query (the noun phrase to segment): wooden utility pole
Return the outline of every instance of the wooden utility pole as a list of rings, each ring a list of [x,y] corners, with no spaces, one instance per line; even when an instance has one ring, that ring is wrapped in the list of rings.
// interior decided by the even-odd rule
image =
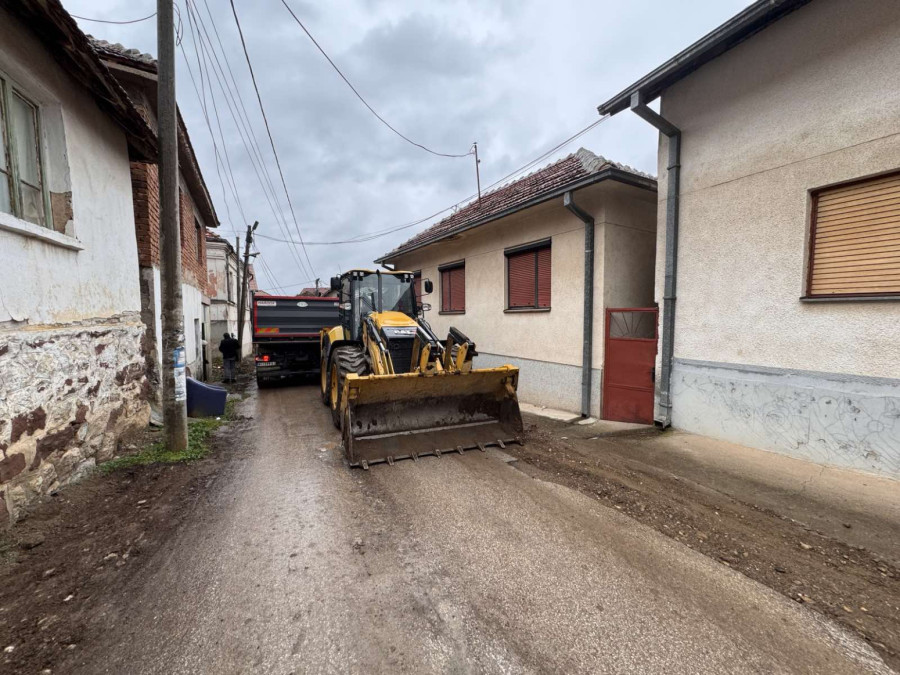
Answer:
[[[250,247],[253,241],[252,234],[258,226],[258,221],[247,227],[243,264],[242,283],[240,287],[240,296],[238,320],[238,340],[240,344],[239,354],[242,355],[244,321],[247,304],[247,296],[249,289],[249,269]]]
[[[162,392],[163,414],[167,450],[181,451],[187,448],[187,429],[184,330],[182,294],[182,269],[179,212],[179,200],[175,66],[175,50],[173,4],[171,0],[157,0],[158,58],[158,160],[160,207],[160,251],[162,310]]]

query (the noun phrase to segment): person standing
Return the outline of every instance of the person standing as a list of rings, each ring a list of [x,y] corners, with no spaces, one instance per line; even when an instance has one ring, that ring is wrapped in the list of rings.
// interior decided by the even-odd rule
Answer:
[[[239,346],[239,342],[229,334],[225,333],[219,346],[219,350],[222,354],[223,358],[224,375],[223,380],[226,382],[235,382],[235,370]]]

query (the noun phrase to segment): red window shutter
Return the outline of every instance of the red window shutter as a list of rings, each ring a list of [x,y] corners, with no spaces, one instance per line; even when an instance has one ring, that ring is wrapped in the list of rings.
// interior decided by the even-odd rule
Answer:
[[[532,251],[512,255],[508,256],[508,302],[510,308],[533,307],[535,300],[535,255]]]
[[[420,300],[422,296],[422,280],[421,275],[415,275],[413,280],[414,288],[414,293],[417,299]]]
[[[450,271],[451,281],[451,303],[452,311],[465,311],[465,266],[455,268]]]
[[[451,270],[441,270],[441,311],[451,311]]]
[[[551,305],[551,248],[547,247],[537,251],[537,307],[542,308],[549,308]]]

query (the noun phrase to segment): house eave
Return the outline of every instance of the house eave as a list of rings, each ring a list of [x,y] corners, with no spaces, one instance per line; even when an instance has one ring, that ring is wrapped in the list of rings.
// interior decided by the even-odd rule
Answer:
[[[641,92],[644,100],[649,102],[660,96],[663,91],[696,70],[792,12],[807,4],[812,0],[759,0],[651,72],[599,106],[597,111],[602,115],[614,115],[629,108],[631,97],[636,92]]]
[[[527,209],[563,196],[567,192],[575,191],[604,181],[611,180],[635,187],[653,192],[657,192],[657,180],[642,176],[614,167],[609,167],[601,171],[578,181],[573,182],[499,212],[490,215],[437,237],[397,251],[392,252],[373,261],[377,264],[388,264],[412,252],[454,237],[462,233],[488,224]]]

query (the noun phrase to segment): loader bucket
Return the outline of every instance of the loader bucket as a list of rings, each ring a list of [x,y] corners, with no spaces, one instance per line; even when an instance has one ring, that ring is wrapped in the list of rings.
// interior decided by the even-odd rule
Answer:
[[[394,375],[348,376],[344,393],[343,442],[349,466],[367,469],[368,465],[430,455],[440,456],[445,453],[485,448],[492,445],[503,447],[509,442],[519,442],[522,423],[516,391],[519,370],[511,365],[498,368],[436,374],[429,376],[413,373]]]

